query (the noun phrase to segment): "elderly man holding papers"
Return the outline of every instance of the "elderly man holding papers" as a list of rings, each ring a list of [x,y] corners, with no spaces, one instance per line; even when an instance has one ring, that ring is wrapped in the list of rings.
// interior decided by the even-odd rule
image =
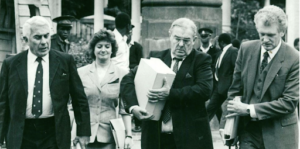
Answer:
[[[121,83],[121,96],[124,101],[125,109],[136,117],[141,120],[148,120],[143,122],[142,136],[141,143],[143,149],[200,149],[213,149],[211,133],[206,110],[205,107],[205,101],[207,101],[212,91],[212,80],[211,61],[211,57],[204,53],[196,51],[192,48],[196,39],[197,28],[194,22],[186,18],[179,18],[173,22],[169,30],[171,49],[160,51],[150,53],[150,57],[155,57],[160,59],[176,73],[176,76],[173,84],[165,84],[161,89],[150,89],[148,95],[149,101],[162,100],[166,100],[166,104],[163,110],[161,118],[157,121],[151,120],[152,115],[138,105],[135,89],[134,80],[138,67],[130,71],[123,79]]]

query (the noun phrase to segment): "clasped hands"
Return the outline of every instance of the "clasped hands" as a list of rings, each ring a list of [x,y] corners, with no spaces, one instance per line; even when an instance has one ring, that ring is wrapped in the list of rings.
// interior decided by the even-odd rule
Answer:
[[[170,84],[169,86],[167,82],[165,77],[163,80],[163,84],[162,88],[156,89],[150,89],[148,92],[147,96],[149,100],[147,101],[152,103],[154,102],[158,102],[160,100],[167,100],[165,99],[169,96],[170,88]],[[145,109],[138,106],[137,106],[132,109],[132,114],[137,118],[140,120],[150,120],[155,117],[153,115],[148,113]]]

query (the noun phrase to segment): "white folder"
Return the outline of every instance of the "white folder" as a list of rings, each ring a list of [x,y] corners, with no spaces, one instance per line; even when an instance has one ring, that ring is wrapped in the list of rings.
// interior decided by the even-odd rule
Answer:
[[[136,75],[134,80],[136,93],[138,100],[139,106],[145,109],[149,113],[154,115],[154,117],[152,120],[158,121],[160,118],[165,104],[165,100],[161,100],[157,102],[148,102],[148,99],[147,94],[150,88],[151,89],[158,89],[162,87],[163,85],[163,79],[166,78],[166,83],[171,87],[176,75],[164,62],[157,58],[152,58],[150,59],[141,59]]]

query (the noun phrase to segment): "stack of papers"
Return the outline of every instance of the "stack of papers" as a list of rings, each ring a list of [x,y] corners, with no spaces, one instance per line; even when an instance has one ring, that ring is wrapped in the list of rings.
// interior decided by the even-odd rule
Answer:
[[[166,78],[166,83],[171,87],[175,78],[175,74],[164,62],[157,58],[152,58],[150,59],[141,59],[136,75],[134,80],[136,93],[138,100],[139,106],[145,109],[150,114],[154,115],[154,117],[152,120],[158,121],[160,118],[166,101],[164,100],[160,100],[157,102],[148,102],[148,98],[147,96],[149,89],[157,89],[162,88],[163,84],[163,79]]]

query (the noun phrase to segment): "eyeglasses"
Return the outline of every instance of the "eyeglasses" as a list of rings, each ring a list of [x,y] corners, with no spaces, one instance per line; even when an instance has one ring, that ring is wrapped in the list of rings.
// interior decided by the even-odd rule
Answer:
[[[175,41],[176,39],[177,44],[181,43],[182,40],[183,42],[184,45],[189,45],[191,43],[191,39],[186,39],[176,38],[175,36]]]

